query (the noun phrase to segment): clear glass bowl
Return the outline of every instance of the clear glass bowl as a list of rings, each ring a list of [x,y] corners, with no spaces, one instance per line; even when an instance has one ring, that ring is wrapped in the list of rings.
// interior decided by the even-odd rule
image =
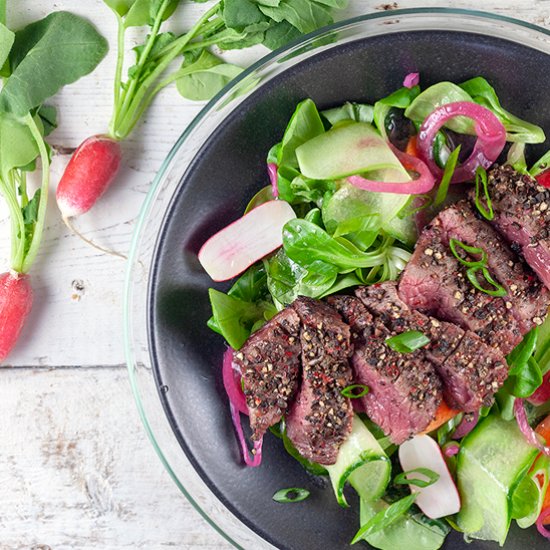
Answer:
[[[467,10],[422,8],[371,14],[339,23],[308,36],[284,49],[271,53],[246,71],[219,94],[206,106],[183,133],[168,155],[154,181],[142,208],[133,237],[126,279],[125,300],[125,346],[130,382],[144,427],[160,459],[179,488],[203,517],[223,536],[236,547],[251,548],[274,548],[235,517],[214,495],[197,473],[178,443],[162,407],[151,364],[147,326],[148,283],[155,247],[165,214],[183,173],[215,128],[227,117],[252,93],[282,73],[294,67],[301,62],[324,51],[356,40],[385,34],[389,32],[429,30],[460,31],[483,35],[499,36],[510,41],[550,54],[550,32],[533,25],[505,17]]]

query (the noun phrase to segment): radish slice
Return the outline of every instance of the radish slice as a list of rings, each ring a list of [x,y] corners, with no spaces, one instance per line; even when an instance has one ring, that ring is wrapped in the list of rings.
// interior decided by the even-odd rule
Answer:
[[[296,216],[292,208],[286,201],[274,200],[262,204],[211,237],[202,247],[198,254],[198,258],[203,267],[214,281],[224,281],[232,278],[243,272],[254,263],[282,245],[282,231],[285,224]]]
[[[413,485],[409,486],[413,493],[418,493],[416,503],[426,516],[432,519],[436,519],[457,513],[460,509],[460,499],[458,491],[448,469],[440,448],[432,438],[426,435],[419,435],[403,443],[399,448],[399,459],[402,467],[405,472],[419,468],[427,468],[437,473],[440,477],[434,484],[422,488]],[[419,474],[411,474],[413,478]]]

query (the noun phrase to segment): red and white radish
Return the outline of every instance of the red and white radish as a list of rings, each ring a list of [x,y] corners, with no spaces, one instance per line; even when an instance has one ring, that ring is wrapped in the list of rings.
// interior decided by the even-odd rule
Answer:
[[[119,142],[106,135],[101,135],[88,138],[78,147],[70,160],[58,185],[56,195],[58,205],[64,219],[81,215],[89,210],[107,189],[114,179],[119,169],[121,158],[121,150]]]
[[[292,208],[286,201],[274,200],[262,204],[211,237],[201,248],[198,255],[199,260],[203,267],[214,281],[224,281],[232,278],[243,272],[254,263],[282,245],[282,231],[285,224],[296,216]]]
[[[25,321],[31,309],[33,300],[33,294],[30,282],[29,276],[14,272],[0,273],[0,361],[4,360],[15,346]]]
[[[428,435],[419,435],[403,443],[399,448],[399,460],[404,472],[420,468],[426,468],[433,471],[439,475],[439,479],[431,485],[422,488],[414,485],[410,485],[411,492],[418,493],[416,503],[426,516],[432,519],[439,518],[457,513],[461,506],[459,493],[446,464],[440,448],[436,442]],[[418,474],[411,474],[411,479]]]

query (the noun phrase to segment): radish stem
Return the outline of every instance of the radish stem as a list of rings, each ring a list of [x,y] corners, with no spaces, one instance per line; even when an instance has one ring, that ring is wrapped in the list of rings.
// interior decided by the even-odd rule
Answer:
[[[140,79],[142,71],[148,56],[153,47],[159,31],[164,13],[169,4],[170,0],[163,0],[150,34],[145,46],[139,57],[134,77],[130,80],[128,88],[122,93],[122,105],[119,112],[124,113],[128,109],[132,102],[134,91]]]
[[[44,226],[48,199],[49,185],[49,171],[50,165],[48,152],[43,138],[32,115],[30,113],[25,116],[24,120],[37,144],[39,151],[42,164],[42,176],[40,200],[38,210],[37,218],[31,242],[27,253],[24,258],[20,272],[27,273],[36,257],[41,240]]]
[[[125,138],[131,131],[139,120],[139,116],[143,113],[154,97],[162,88],[157,86],[151,93],[149,89],[170,64],[181,52],[184,47],[201,31],[204,24],[219,11],[220,7],[218,3],[206,12],[188,32],[177,39],[171,45],[172,49],[162,60],[154,70],[141,83],[137,91],[134,89],[139,78],[139,74],[133,77],[130,85],[125,94],[124,102],[116,114],[115,123],[111,131],[114,138],[121,140]]]

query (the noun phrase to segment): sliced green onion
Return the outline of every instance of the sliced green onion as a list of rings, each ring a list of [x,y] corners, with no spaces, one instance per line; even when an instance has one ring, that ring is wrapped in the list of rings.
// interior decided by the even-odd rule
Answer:
[[[468,269],[466,273],[469,280],[474,287],[480,291],[492,296],[502,297],[507,295],[506,289],[496,281],[495,281],[486,267],[475,266]],[[480,270],[484,278],[494,289],[490,289],[484,288],[479,281],[477,277],[477,272]]]
[[[310,493],[307,489],[299,488],[289,488],[285,489],[282,489],[278,491],[273,495],[272,499],[277,502],[282,503],[288,503],[299,502],[304,500],[309,497]]]
[[[452,151],[447,160],[445,164],[444,172],[434,201],[434,205],[437,206],[443,203],[447,196],[448,191],[451,181],[453,175],[458,161],[458,157],[460,152],[461,147],[459,144],[458,147]]]
[[[341,391],[341,395],[345,397],[353,399],[362,397],[369,392],[369,387],[365,385],[361,384],[353,384],[346,387]]]
[[[386,343],[391,349],[400,353],[410,353],[430,343],[430,338],[420,331],[411,330],[386,339]]]
[[[457,260],[463,265],[470,267],[483,267],[487,265],[487,253],[482,249],[478,247],[473,247],[466,244],[461,241],[451,238],[449,244],[451,251]],[[476,261],[470,261],[464,260],[458,251],[458,248],[462,249],[465,253],[472,255],[481,255],[481,259]]]
[[[394,479],[394,483],[400,485],[413,485],[422,488],[424,488],[434,484],[439,480],[440,476],[439,474],[427,468],[417,468],[398,474]],[[407,476],[416,473],[429,478],[426,480],[418,478],[411,478]]]
[[[488,190],[488,183],[487,172],[483,167],[479,166],[476,171],[475,180],[475,204],[477,209],[484,218],[490,221],[494,219],[494,213],[490,196]],[[483,193],[487,208],[482,204],[480,196],[480,187],[483,186]]]
[[[420,194],[416,195],[411,195],[405,205],[401,209],[396,216],[400,219],[403,219],[413,215],[431,206],[433,202],[433,200],[431,196],[427,194]],[[418,201],[423,201],[417,206],[413,205]]]
[[[366,537],[382,530],[393,524],[396,520],[407,512],[417,498],[418,494],[411,494],[395,502],[385,509],[379,512],[363,525],[360,528],[350,543],[354,544]]]

